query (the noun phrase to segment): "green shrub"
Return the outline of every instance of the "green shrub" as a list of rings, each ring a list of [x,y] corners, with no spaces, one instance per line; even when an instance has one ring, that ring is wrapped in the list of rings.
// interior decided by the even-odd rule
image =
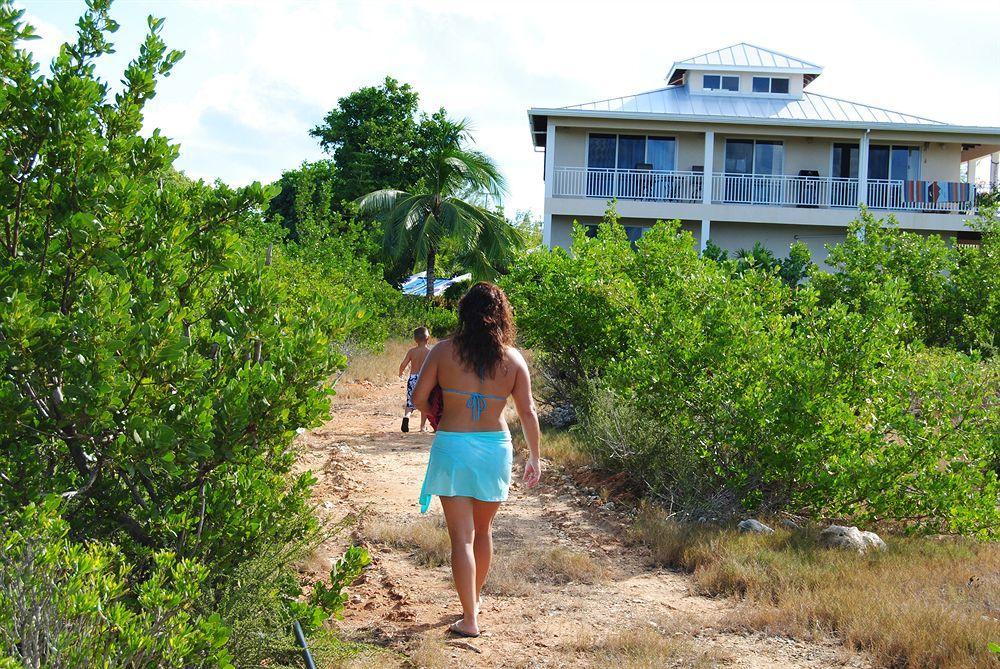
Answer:
[[[203,567],[167,552],[155,554],[149,572],[133,593],[127,584],[133,570],[120,551],[110,545],[95,542],[79,543],[68,539],[69,525],[58,515],[58,498],[52,497],[8,517],[0,533],[0,604],[0,667],[232,667],[230,654],[224,649],[230,633],[217,615],[200,615],[194,607],[208,574]]]
[[[676,508],[697,514],[787,509],[821,515],[905,521],[930,529],[996,533],[998,483],[992,464],[996,451],[997,391],[977,360],[957,353],[919,354],[908,283],[898,276],[865,275],[861,261],[838,297],[807,283],[794,290],[774,270],[748,265],[735,272],[725,263],[698,257],[692,238],[675,223],[658,223],[632,249],[622,228],[612,220],[603,224],[594,240],[577,231],[570,256],[560,251],[528,256],[507,281],[522,337],[559,376],[583,417],[582,433],[597,456],[639,478]]]
[[[301,613],[315,619],[314,607],[302,610],[295,599],[302,592],[285,547],[298,545],[316,530],[308,499],[313,476],[293,473],[293,436],[328,416],[331,375],[345,364],[341,348],[350,337],[377,337],[365,327],[373,312],[364,262],[337,267],[349,254],[331,245],[317,262],[275,245],[261,215],[270,193],[258,184],[238,189],[189,181],[172,168],[178,149],[157,131],[141,134],[143,105],[155,94],[156,79],[169,73],[182,54],[168,50],[159,35],[163,21],[151,18],[147,37],[124,73],[122,90],[113,96],[94,72],[100,58],[112,50],[109,0],[90,0],[75,43],[63,46],[45,77],[20,42],[33,34],[9,3],[0,4],[0,140],[5,146],[0,168],[0,243],[0,515],[14,518],[53,493],[66,500],[63,515],[78,549],[66,543],[67,561],[121,561],[124,570],[91,592],[91,603],[107,608],[126,598],[153,613],[177,608],[166,596],[196,597],[204,619],[236,629],[242,622],[222,601],[222,587],[262,555],[279,555],[276,578],[289,587],[279,595],[272,590],[265,603],[280,621]],[[178,637],[164,657],[168,665],[197,665],[208,653]]]
[[[388,318],[388,327],[394,337],[409,337],[414,329],[421,326],[428,327],[433,337],[438,338],[450,337],[454,332],[457,326],[457,314],[453,309],[434,303],[429,303],[425,298],[404,295],[397,292],[398,297]]]
[[[826,305],[839,300],[849,303],[856,310],[866,310],[868,306],[864,293],[872,286],[882,286],[895,282],[901,292],[901,303],[913,320],[913,329],[904,336],[921,340],[929,345],[947,346],[991,356],[997,351],[1000,328],[1000,231],[995,208],[983,208],[972,225],[982,236],[982,245],[969,247],[950,246],[938,235],[926,235],[900,230],[892,216],[885,220],[876,219],[867,211],[850,227],[845,242],[831,247],[826,263],[835,269],[834,274],[812,270],[810,277]]]

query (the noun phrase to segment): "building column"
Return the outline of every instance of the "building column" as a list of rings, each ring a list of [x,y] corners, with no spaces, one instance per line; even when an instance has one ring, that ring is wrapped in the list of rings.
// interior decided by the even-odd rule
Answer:
[[[992,191],[996,190],[1000,184],[1000,152],[996,152],[991,155],[989,183],[991,192]]]
[[[703,204],[707,205],[712,203],[714,167],[714,154],[715,136],[712,130],[705,131],[704,145],[702,199]],[[707,223],[703,221],[703,231]]]
[[[701,228],[699,240],[699,250],[701,254],[706,250],[707,244],[710,237],[710,228],[711,220],[706,218],[701,220]]]
[[[551,119],[547,123],[545,152],[544,157],[544,213],[542,234],[543,238],[543,244],[547,249],[552,247],[552,228],[551,199],[553,195],[554,186],[555,130],[555,126]]]
[[[966,170],[967,182],[975,188],[976,178],[976,167],[979,159],[971,159],[966,162]]]
[[[868,194],[868,176],[869,158],[870,136],[870,130],[866,130],[862,135],[859,143],[858,188],[857,199],[859,208],[867,204]]]

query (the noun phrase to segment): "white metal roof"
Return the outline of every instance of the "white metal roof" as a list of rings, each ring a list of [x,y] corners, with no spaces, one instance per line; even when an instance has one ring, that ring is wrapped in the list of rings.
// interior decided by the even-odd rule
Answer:
[[[565,107],[560,109],[585,111],[632,113],[676,116],[713,117],[744,120],[760,119],[871,124],[945,125],[941,122],[877,107],[812,93],[804,92],[802,99],[740,96],[717,94],[713,95],[697,94],[692,95],[686,86],[672,86],[652,91]]]
[[[756,68],[771,68],[813,70],[822,69],[819,65],[778,52],[742,42],[737,44],[679,61],[674,66],[688,66],[696,65],[705,66],[713,66],[717,65]]]
[[[804,76],[804,84],[807,85],[822,72],[822,66],[772,50],[743,42],[676,62],[674,62],[666,78],[669,84],[680,84],[684,71],[692,69],[699,70],[707,69],[731,71],[767,71],[788,73],[793,72],[801,72]]]

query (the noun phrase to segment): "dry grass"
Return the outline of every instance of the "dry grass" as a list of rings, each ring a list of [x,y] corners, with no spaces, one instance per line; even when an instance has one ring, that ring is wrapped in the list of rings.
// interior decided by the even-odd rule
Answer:
[[[537,554],[533,566],[533,572],[547,577],[547,580],[558,582],[574,582],[586,584],[595,584],[608,576],[608,570],[606,566],[587,553],[562,547],[556,547]]]
[[[815,531],[791,532],[780,528],[772,535],[742,534],[732,530],[678,524],[651,507],[639,514],[632,535],[649,546],[657,563],[692,572],[696,589],[703,594],[743,596],[757,605],[745,609],[735,621],[739,626],[801,637],[834,635],[851,647],[867,651],[880,666],[913,669],[975,669],[1000,666],[987,650],[988,642],[1000,640],[1000,546],[953,539],[891,538],[888,551],[865,556],[820,548]]]
[[[364,533],[372,541],[412,551],[418,563],[431,568],[450,563],[450,542],[447,530],[441,517],[423,518],[407,522],[392,521],[377,519],[365,524]]]
[[[562,547],[535,551],[522,548],[511,552],[500,552],[495,555],[488,579],[484,585],[484,593],[493,596],[524,596],[531,593],[535,584],[549,584],[558,585],[570,583],[595,584],[607,578],[610,572],[607,566],[587,553]]]
[[[484,594],[490,596],[526,596],[532,593],[533,588],[523,569],[523,555],[519,552],[496,552],[494,557],[488,577],[483,586]]]
[[[368,381],[375,383],[381,383],[398,379],[398,366],[405,356],[408,349],[415,345],[412,340],[393,339],[386,342],[384,350],[379,352],[359,351],[349,357],[348,364],[342,380],[351,382]]]
[[[563,646],[563,651],[584,656],[587,665],[598,667],[615,667],[619,669],[660,669],[664,667],[673,667],[689,669],[706,669],[728,663],[729,658],[714,652],[697,652],[689,641],[660,628],[645,626],[630,628],[601,637],[593,632],[584,632]]]
[[[536,583],[555,584],[578,583],[593,584],[607,578],[609,571],[606,565],[587,553],[562,547],[538,550],[518,549],[508,552],[501,551],[495,554],[489,577],[484,587],[486,594],[496,596],[523,596],[529,594]],[[405,522],[376,519],[365,524],[364,535],[373,542],[411,551],[417,563],[431,568],[450,563],[450,541],[442,517],[434,517]]]
[[[420,636],[409,656],[409,664],[416,669],[445,669],[450,666],[449,652],[443,640],[429,635]]]
[[[566,430],[543,428],[541,439],[541,456],[548,462],[554,465],[571,469],[596,466],[596,462],[592,456],[580,446],[578,441]],[[519,421],[514,417],[509,417],[508,421],[511,432],[515,450],[527,453],[527,446],[524,440]]]

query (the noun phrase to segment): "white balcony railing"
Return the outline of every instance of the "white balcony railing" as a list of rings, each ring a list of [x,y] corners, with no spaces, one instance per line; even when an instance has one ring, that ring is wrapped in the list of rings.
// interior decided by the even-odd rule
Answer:
[[[696,202],[702,199],[703,173],[697,172],[642,170],[621,170],[597,168],[559,167],[555,170],[553,192],[554,196],[610,198],[680,202]]]
[[[859,200],[859,180],[848,178],[717,173],[712,178],[710,195],[712,203],[817,208],[857,208]],[[584,197],[673,202],[701,202],[704,177],[702,172],[642,170],[618,170],[601,168],[557,167],[554,174],[553,195],[559,197]],[[868,179],[866,203],[870,209],[933,211],[965,213],[974,211],[974,191],[967,201],[918,202],[906,200],[906,182],[901,180],[882,180]]]

